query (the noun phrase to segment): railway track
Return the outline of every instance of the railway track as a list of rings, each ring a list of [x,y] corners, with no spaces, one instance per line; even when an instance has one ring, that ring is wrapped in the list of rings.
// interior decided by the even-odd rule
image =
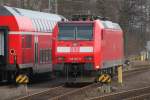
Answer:
[[[150,93],[146,93],[138,96],[136,96],[129,98],[123,100],[150,100]]]
[[[145,71],[150,70],[150,65],[144,65],[146,66],[142,66],[138,68],[133,67],[135,68],[132,69],[123,71],[123,74],[126,78],[126,76],[131,75],[135,73],[137,73]]]
[[[125,91],[117,92],[115,92],[108,94],[96,97],[94,97],[87,100],[150,100],[150,86],[148,86],[146,87],[138,88]],[[123,76],[124,78],[128,78],[129,77],[132,75],[137,75],[138,73],[142,73],[146,71],[149,71],[150,70],[150,66],[143,66],[143,67],[132,69],[133,70],[124,71]],[[115,77],[115,81],[116,79],[118,77]]]
[[[88,91],[93,88],[95,87],[95,88],[101,85],[102,84],[96,83],[95,83],[79,88],[66,87],[63,85],[56,87],[48,89],[38,93],[33,94],[16,99],[19,100],[49,100],[47,99],[52,100],[60,100],[58,99],[65,100],[71,100],[72,96],[76,95],[80,95],[80,93],[82,93],[86,94],[86,91]],[[125,76],[123,77],[127,77],[134,74],[143,72],[144,71],[150,70],[150,67],[148,66],[144,66],[146,67],[137,68],[127,71],[125,71],[123,75]],[[112,100],[112,99],[108,99],[108,100]],[[116,99],[114,99],[114,100],[118,100]]]
[[[150,100],[148,99],[144,99],[146,98],[150,98],[150,86],[145,87],[136,89],[135,89],[124,91],[113,93],[106,95],[101,96],[92,98],[88,100]]]
[[[42,96],[43,99],[44,95],[46,98],[50,93],[51,97],[53,93],[53,97],[56,93],[53,92],[59,92],[58,91],[63,89],[63,85],[61,85],[59,86],[45,90],[40,92],[29,95],[16,99],[19,100],[35,100],[39,99],[40,100]],[[57,94],[58,94],[59,93],[57,93]]]
[[[67,99],[70,98],[71,100],[71,95],[73,95],[77,93],[80,93],[89,89],[97,86],[98,85],[100,84],[98,83],[93,83],[95,84],[90,84],[86,86],[84,86],[80,88],[66,87],[63,85],[53,88],[46,90],[41,92],[26,96],[16,99],[19,100],[49,100],[47,99],[52,100],[57,100],[61,98],[61,100],[64,99],[62,100],[66,100],[67,97]]]

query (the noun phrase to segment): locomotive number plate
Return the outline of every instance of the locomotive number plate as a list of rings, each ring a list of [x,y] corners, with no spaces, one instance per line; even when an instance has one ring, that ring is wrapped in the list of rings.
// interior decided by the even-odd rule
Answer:
[[[73,52],[79,52],[79,47],[71,47],[70,51]]]

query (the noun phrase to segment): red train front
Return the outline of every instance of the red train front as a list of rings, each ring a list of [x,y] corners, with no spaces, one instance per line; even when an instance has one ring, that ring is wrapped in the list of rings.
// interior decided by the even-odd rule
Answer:
[[[113,74],[114,70],[114,67],[118,66],[123,64],[123,33],[119,25],[110,21],[104,21],[97,19],[99,20],[95,20],[89,21],[90,20],[82,21],[77,21],[59,22],[54,29],[53,35],[52,53],[53,65],[54,65],[53,69],[57,72],[61,72],[69,76],[74,76],[76,77],[82,75],[80,74],[86,75],[90,73],[97,74],[98,71],[98,73],[105,72],[111,74]]]

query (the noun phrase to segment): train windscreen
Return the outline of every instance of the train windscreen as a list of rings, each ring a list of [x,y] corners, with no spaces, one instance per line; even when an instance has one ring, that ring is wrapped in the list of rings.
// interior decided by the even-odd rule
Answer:
[[[92,40],[93,38],[93,23],[81,23],[83,24],[79,23],[81,24],[73,23],[59,23],[58,26],[59,27],[58,40]]]

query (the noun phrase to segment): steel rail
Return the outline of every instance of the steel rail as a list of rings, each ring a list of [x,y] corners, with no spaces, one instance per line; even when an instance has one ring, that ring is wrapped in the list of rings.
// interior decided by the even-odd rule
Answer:
[[[91,84],[87,86],[80,88],[70,92],[68,92],[64,94],[48,99],[51,100],[61,100],[59,99],[64,100],[71,100],[72,96],[78,94],[84,93],[90,89],[97,86],[100,86],[100,83],[95,83]]]
[[[81,93],[85,93],[87,90],[92,88],[92,87],[100,85],[99,83],[93,83],[95,84],[91,84],[87,86],[81,88],[75,89],[71,88],[69,89],[68,87],[68,90],[62,93],[58,94],[54,96],[49,96],[48,94],[53,91],[54,92],[56,90],[58,90],[57,93],[59,90],[59,89],[63,89],[65,90],[65,88],[62,88],[63,86],[64,85],[53,88],[48,89],[41,92],[36,93],[26,96],[16,99],[19,100],[26,100],[30,99],[28,100],[33,100],[37,97],[37,100],[39,96],[44,98],[44,95],[46,95],[46,99],[47,98],[51,100],[57,100],[61,98],[61,100],[65,100],[69,98],[71,98],[71,96],[77,94]],[[150,67],[149,67],[145,66],[147,67],[138,68],[130,70],[124,72],[124,77],[128,77],[126,76],[131,75],[137,73],[142,72],[148,69],[150,69]],[[112,99],[113,98],[109,99],[112,100]],[[63,91],[61,90],[59,91]],[[32,99],[33,97],[34,99]],[[117,100],[116,98],[115,100]]]
[[[150,93],[146,93],[138,96],[135,96],[130,98],[124,99],[122,100],[149,100],[150,98]]]
[[[136,89],[132,89],[130,90],[118,92],[104,95],[97,97],[95,97],[88,100],[126,100],[128,98],[136,97],[140,95],[144,95],[145,94],[150,93],[150,86],[145,87]]]
[[[29,95],[19,98],[15,99],[18,100],[26,100],[36,96],[42,95],[50,91],[63,87],[63,85],[59,86],[53,88],[47,89],[46,90],[35,93]]]

